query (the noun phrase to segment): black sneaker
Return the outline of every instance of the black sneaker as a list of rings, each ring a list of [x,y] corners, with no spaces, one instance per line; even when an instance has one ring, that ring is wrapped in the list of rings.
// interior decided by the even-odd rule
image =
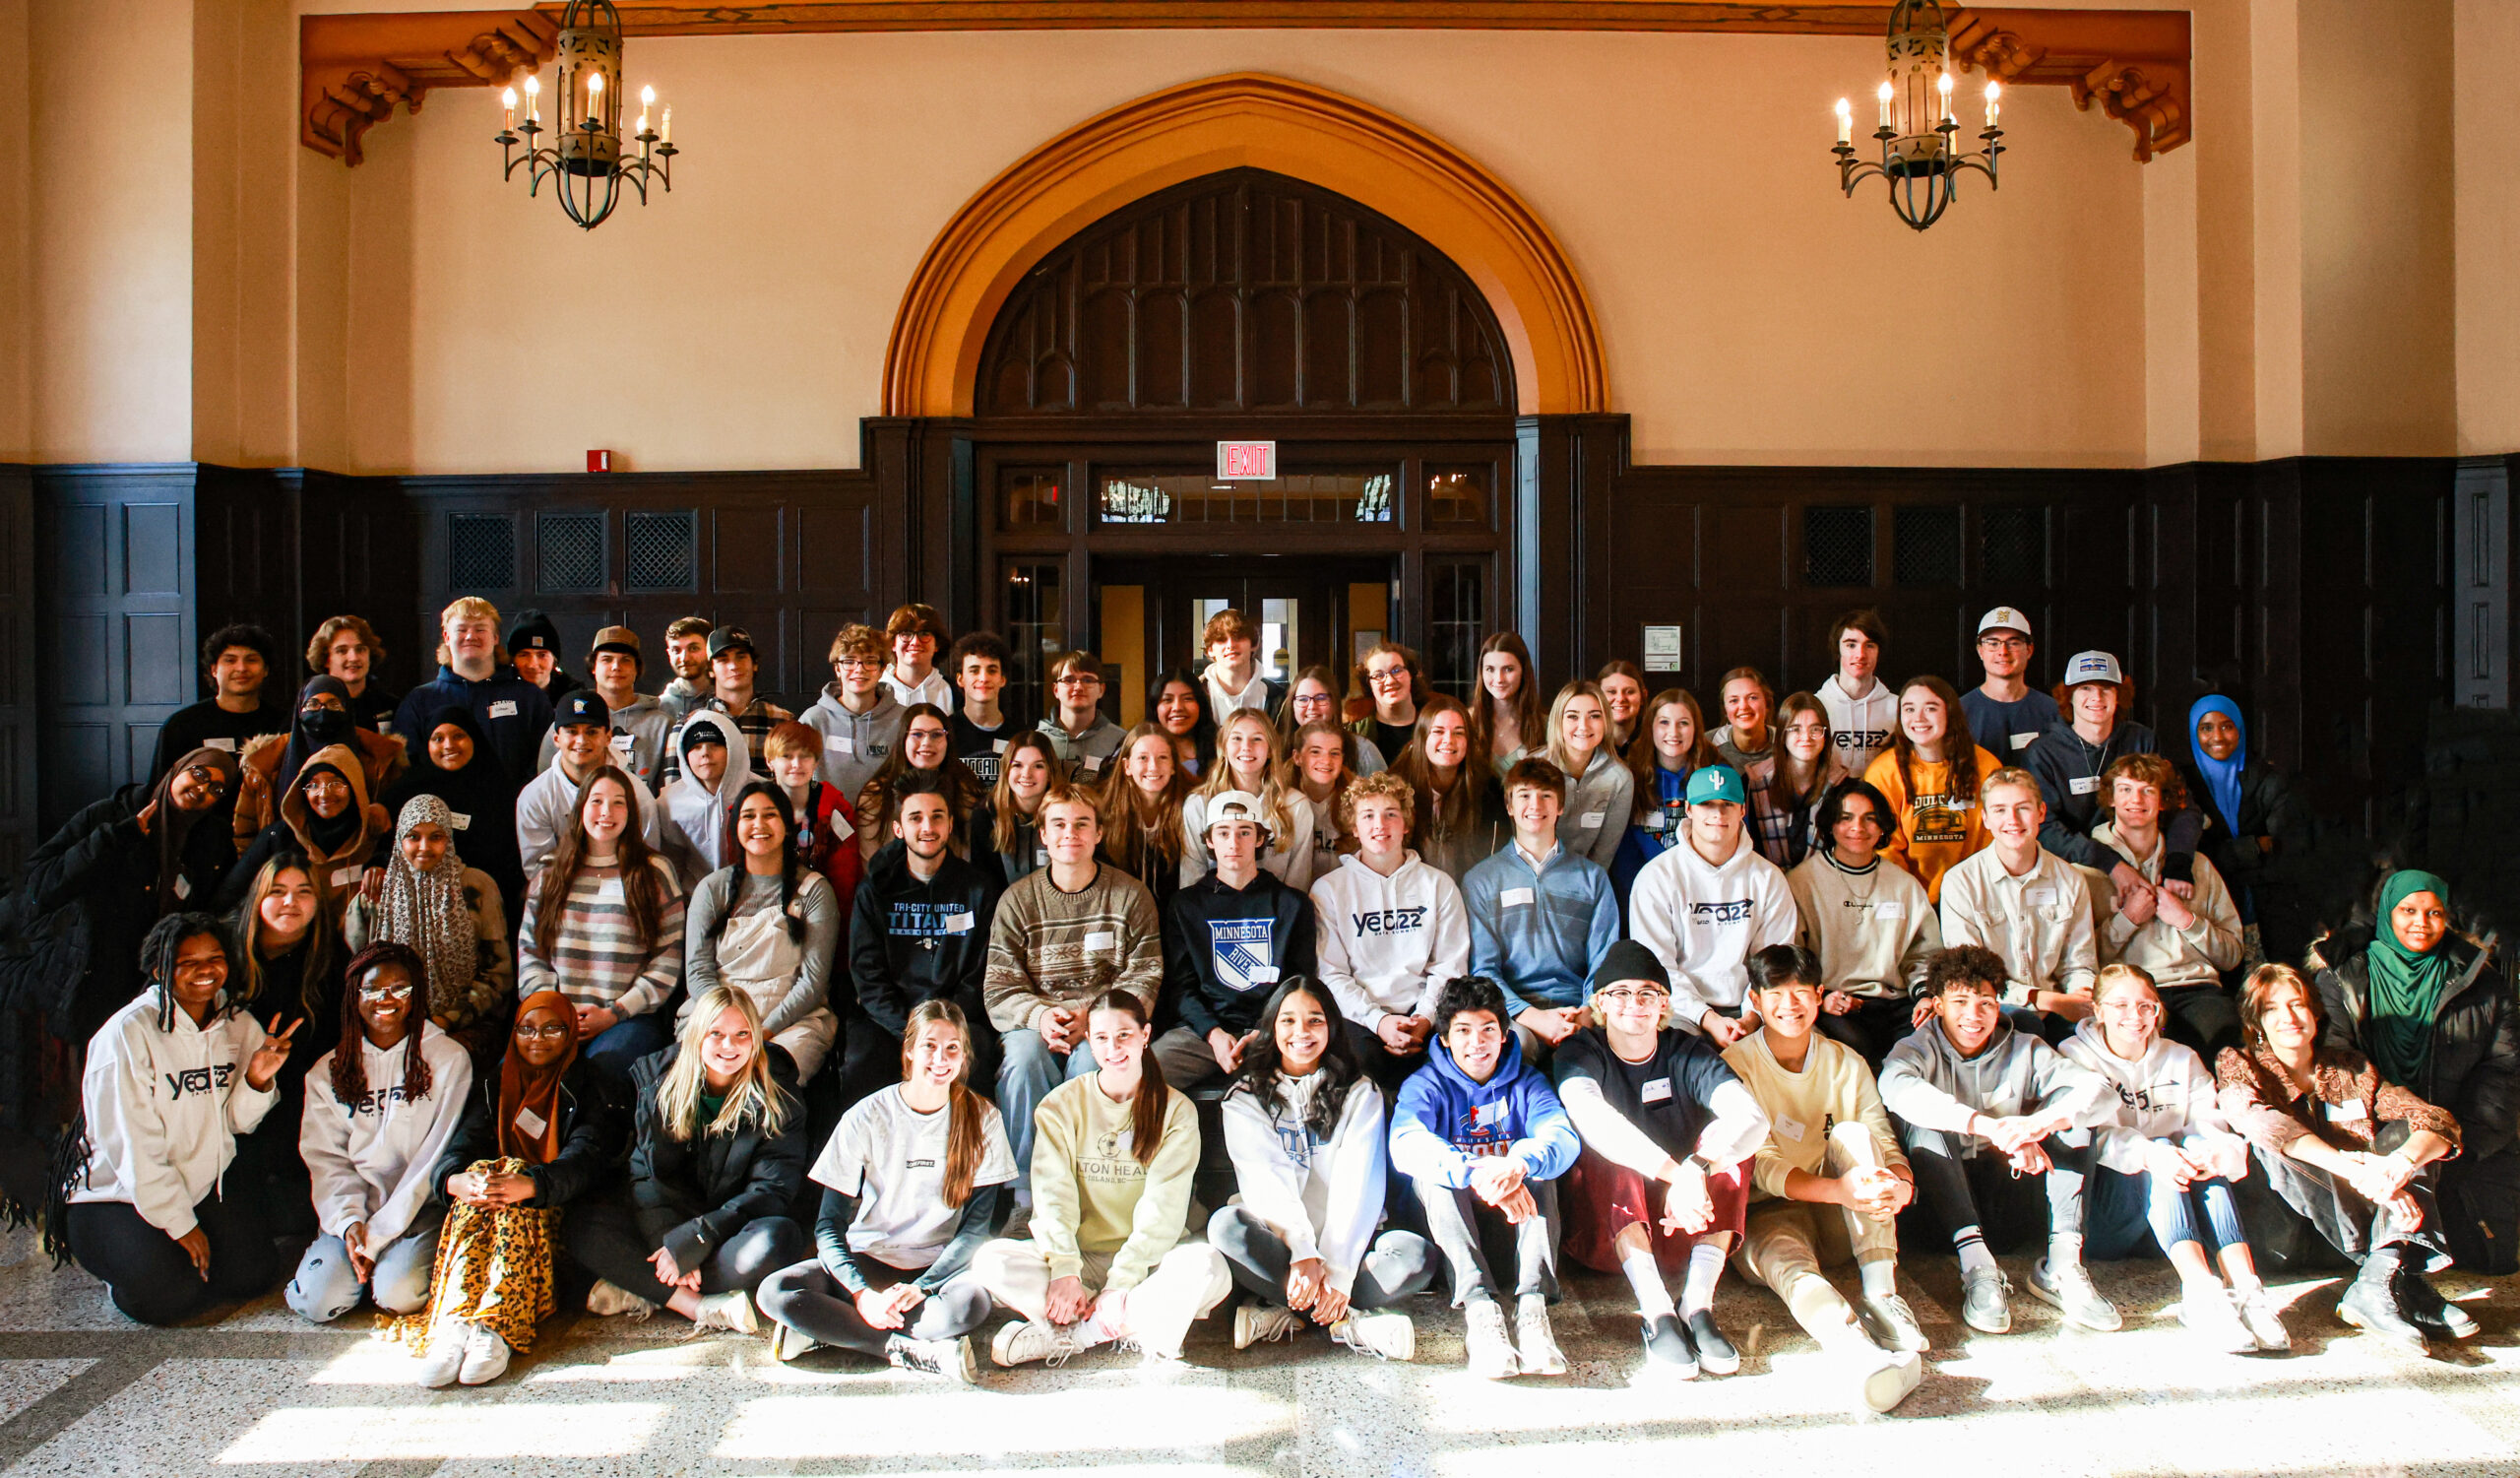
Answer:
[[[1648,1364],[1653,1373],[1682,1380],[1692,1379],[1698,1374],[1699,1363],[1697,1351],[1687,1331],[1674,1313],[1655,1317],[1643,1323],[1642,1337]]]
[[[1687,1316],[1687,1326],[1691,1340],[1697,1350],[1700,1367],[1710,1374],[1729,1375],[1736,1372],[1741,1361],[1738,1352],[1720,1330],[1710,1311],[1703,1311]]]

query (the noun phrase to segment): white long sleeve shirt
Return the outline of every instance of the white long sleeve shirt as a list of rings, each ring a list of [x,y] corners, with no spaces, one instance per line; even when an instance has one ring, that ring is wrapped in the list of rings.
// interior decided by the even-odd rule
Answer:
[[[2216,1078],[2192,1049],[2157,1036],[2141,1059],[2122,1059],[2110,1049],[2101,1021],[2086,1018],[2057,1050],[2066,1058],[2104,1078],[2111,1091],[2102,1095],[2084,1124],[2092,1130],[2100,1164],[2128,1175],[2146,1169],[2145,1152],[2150,1140],[2171,1140],[2183,1150],[2208,1156],[2226,1177],[2243,1172],[2247,1144],[2220,1108]]]
[[[177,1007],[170,1029],[159,1030],[158,993],[147,989],[108,1019],[90,1044],[81,1086],[91,1159],[68,1192],[70,1202],[130,1202],[146,1221],[175,1240],[196,1229],[193,1208],[217,1189],[234,1154],[234,1135],[253,1130],[277,1099],[275,1092],[250,1088],[245,1069],[267,1035],[252,1015],[241,1011],[218,1017],[205,1029]]]
[[[418,1044],[432,1075],[429,1093],[418,1102],[407,1102],[402,1092],[408,1038],[390,1051],[379,1051],[358,1033],[354,1048],[362,1053],[367,1094],[358,1104],[345,1105],[336,1097],[331,1071],[337,1053],[353,1048],[350,1038],[316,1060],[307,1075],[299,1147],[310,1174],[319,1229],[338,1238],[351,1225],[364,1223],[371,1253],[405,1233],[427,1200],[430,1175],[464,1112],[472,1082],[471,1060],[464,1047],[431,1023],[422,1022]]]
[[[1632,885],[1629,912],[1632,935],[1655,952],[1671,976],[1674,1021],[1694,1032],[1710,1007],[1735,1013],[1747,996],[1747,955],[1771,944],[1794,944],[1799,929],[1799,914],[1784,872],[1759,853],[1745,828],[1733,855],[1719,867],[1708,864],[1686,839],[1648,863]]]
[[[1391,1015],[1431,1015],[1434,998],[1446,984],[1468,972],[1472,940],[1463,896],[1455,880],[1409,850],[1399,868],[1387,878],[1353,854],[1314,883],[1311,892],[1316,917],[1316,971],[1347,1018],[1373,1030]]]
[[[1318,1256],[1324,1263],[1326,1280],[1343,1294],[1349,1292],[1380,1224],[1388,1173],[1382,1095],[1372,1080],[1360,1078],[1351,1085],[1332,1135],[1326,1142],[1314,1137],[1304,1123],[1323,1075],[1317,1071],[1300,1078],[1280,1078],[1281,1101],[1273,1110],[1248,1091],[1233,1091],[1223,1103],[1224,1129],[1243,1207],[1283,1238],[1295,1261]]]
[[[2010,1004],[2028,1004],[2033,990],[2087,994],[2099,967],[2087,886],[2073,866],[2042,847],[2032,868],[2017,878],[2007,871],[1996,849],[1990,846],[1961,861],[1944,873],[1938,902],[1944,947],[1978,943],[2003,959],[2006,972],[2004,998]]]

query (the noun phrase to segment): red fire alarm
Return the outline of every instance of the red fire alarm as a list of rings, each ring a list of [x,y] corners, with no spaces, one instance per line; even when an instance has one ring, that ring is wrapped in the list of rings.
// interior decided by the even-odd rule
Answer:
[[[612,469],[612,451],[608,449],[591,449],[586,452],[587,469],[588,473],[609,473]]]

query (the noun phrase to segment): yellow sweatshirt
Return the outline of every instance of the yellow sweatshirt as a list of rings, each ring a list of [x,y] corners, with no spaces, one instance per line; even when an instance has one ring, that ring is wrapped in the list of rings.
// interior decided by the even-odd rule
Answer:
[[[1032,1177],[1035,1209],[1030,1232],[1047,1260],[1053,1278],[1084,1275],[1083,1251],[1112,1254],[1104,1289],[1124,1292],[1142,1282],[1182,1237],[1201,1146],[1196,1111],[1187,1096],[1168,1088],[1162,1143],[1151,1165],[1141,1165],[1132,1149],[1132,1105],[1102,1093],[1099,1071],[1061,1084],[1037,1108]]]
[[[1756,1030],[1724,1052],[1723,1058],[1769,1118],[1771,1128],[1767,1141],[1753,1156],[1753,1187],[1758,1196],[1784,1198],[1790,1170],[1824,1177],[1829,1131],[1838,1123],[1859,1122],[1868,1128],[1885,1169],[1908,1165],[1878,1093],[1874,1075],[1858,1052],[1814,1032],[1800,1072],[1788,1072],[1768,1049],[1765,1032]]]
[[[1979,784],[1966,799],[1952,795],[1952,764],[1912,760],[1910,768],[1917,786],[1914,797],[1901,782],[1896,748],[1876,756],[1862,777],[1882,793],[1897,813],[1898,825],[1883,842],[1882,852],[1924,883],[1929,898],[1939,902],[1941,877],[1952,867],[1991,841],[1979,801],[1984,777],[2001,767],[1994,753],[1982,747],[1973,747]]]

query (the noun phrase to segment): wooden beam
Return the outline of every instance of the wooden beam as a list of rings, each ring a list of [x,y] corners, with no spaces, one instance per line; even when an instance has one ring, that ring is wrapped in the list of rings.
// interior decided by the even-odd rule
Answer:
[[[2136,133],[2134,156],[2139,162],[2187,142],[2192,134],[2190,15],[2183,11],[2130,11],[1968,7],[1952,17],[1952,54],[1958,64],[1979,66],[2009,84],[2068,86],[2078,106],[2089,111],[2096,102],[2108,116],[2125,123]]]
[[[301,20],[301,143],[354,166],[361,161],[361,139],[368,128],[390,116],[398,102],[416,112],[430,88],[503,85],[520,70],[540,65],[556,55],[557,23],[529,10],[302,16]]]

